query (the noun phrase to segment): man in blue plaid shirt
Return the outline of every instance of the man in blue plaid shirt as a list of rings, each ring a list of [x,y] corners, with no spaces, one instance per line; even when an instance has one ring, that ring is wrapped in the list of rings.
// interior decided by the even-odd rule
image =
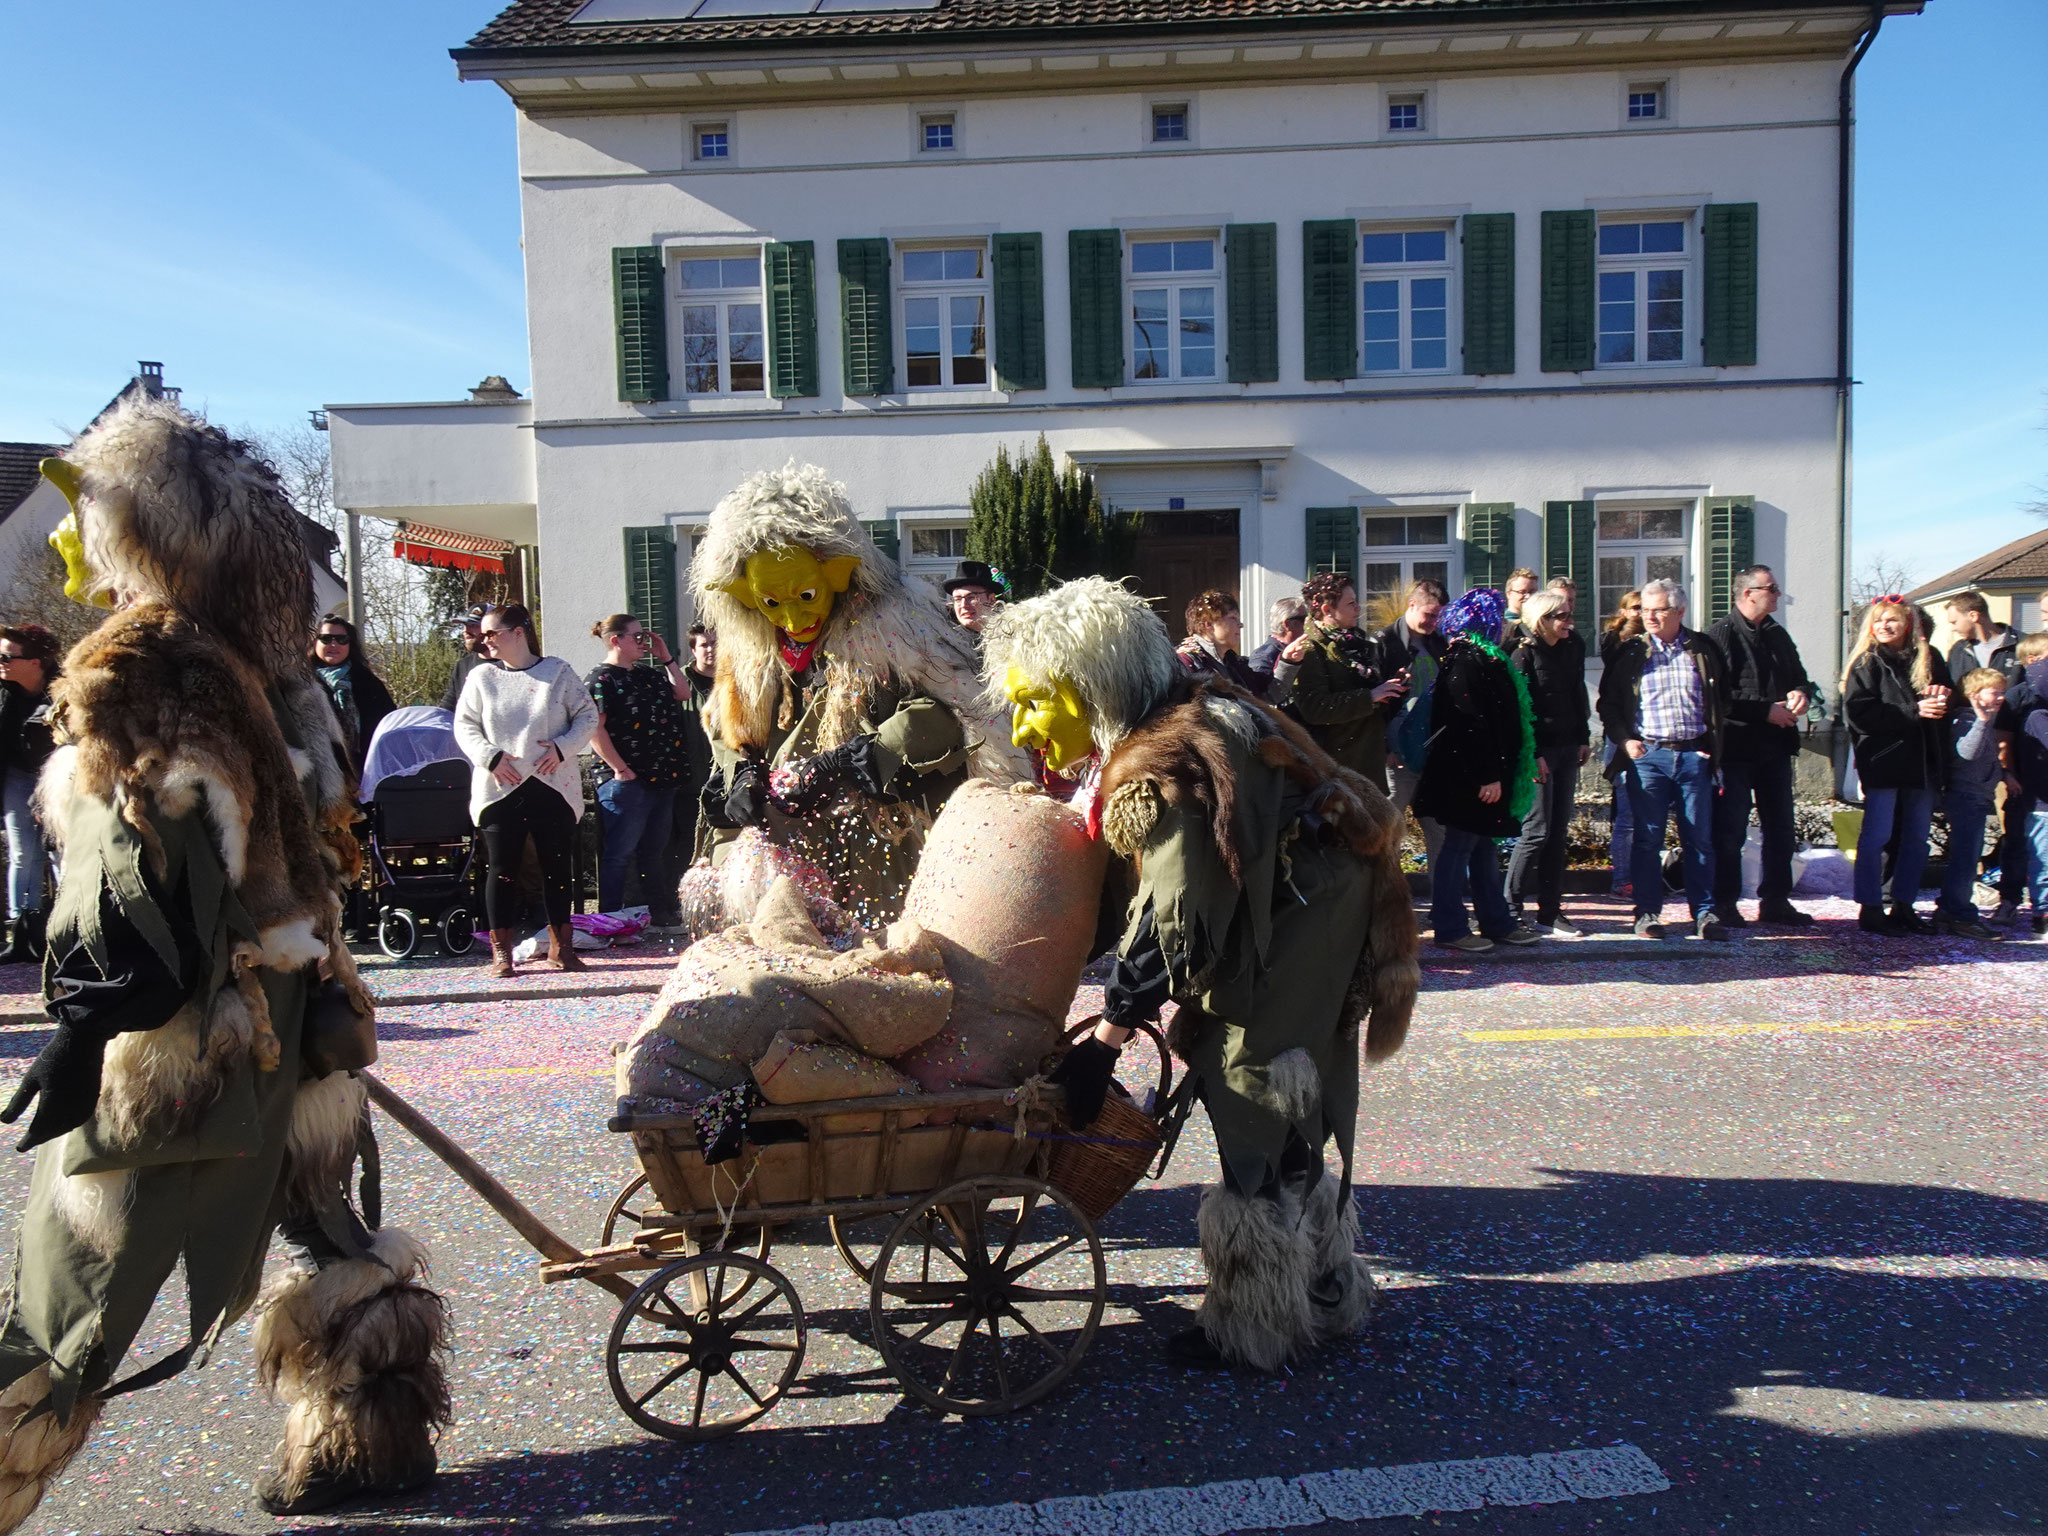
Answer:
[[[1722,942],[1729,936],[1712,908],[1713,862],[1712,823],[1725,694],[1724,666],[1716,647],[1704,636],[1683,626],[1686,595],[1678,582],[1656,579],[1643,586],[1641,615],[1646,632],[1623,645],[1609,661],[1601,683],[1598,706],[1607,739],[1622,744],[1607,772],[1623,784],[1634,822],[1631,874],[1635,898],[1635,934],[1645,938],[1664,938],[1662,853],[1668,819],[1677,816],[1686,896],[1697,937]]]

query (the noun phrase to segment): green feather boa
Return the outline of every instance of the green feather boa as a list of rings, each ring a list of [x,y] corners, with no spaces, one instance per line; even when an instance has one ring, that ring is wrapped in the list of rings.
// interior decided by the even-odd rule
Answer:
[[[1536,777],[1533,706],[1526,680],[1521,671],[1511,665],[1505,652],[1496,644],[1476,635],[1468,634],[1463,637],[1492,659],[1502,664],[1512,681],[1516,694],[1520,720],[1519,750],[1510,784],[1505,786],[1508,812],[1518,822],[1524,820],[1535,803]]]

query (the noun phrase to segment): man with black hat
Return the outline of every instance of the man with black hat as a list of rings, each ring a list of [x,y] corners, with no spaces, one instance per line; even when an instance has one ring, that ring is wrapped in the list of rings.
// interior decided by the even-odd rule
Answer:
[[[961,563],[958,574],[943,584],[957,623],[979,637],[985,625],[1000,605],[1006,590],[1000,577],[986,562],[967,560]]]
[[[461,625],[463,653],[457,660],[448,685],[440,702],[440,707],[451,712],[455,709],[469,672],[490,660],[482,651],[482,621],[497,606],[489,603],[479,603],[449,621],[451,627]]]

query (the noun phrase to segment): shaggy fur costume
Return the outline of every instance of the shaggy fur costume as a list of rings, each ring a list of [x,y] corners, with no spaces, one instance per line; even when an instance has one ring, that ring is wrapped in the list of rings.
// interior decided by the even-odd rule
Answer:
[[[1000,783],[1028,778],[1029,763],[1003,732],[990,730],[972,637],[952,620],[934,586],[919,579],[905,579],[896,563],[882,556],[850,507],[845,490],[817,467],[792,464],[748,478],[717,505],[691,567],[696,610],[720,637],[716,678],[707,710],[707,727],[733,750],[765,752],[773,733],[792,724],[794,693],[772,623],[723,588],[744,576],[746,561],[756,553],[792,546],[805,549],[821,562],[846,555],[860,560],[847,590],[837,598],[821,637],[829,707],[819,747],[836,747],[858,733],[869,699],[892,680],[937,699],[961,719],[975,772]]]
[[[1056,601],[1032,601],[999,609],[985,632],[986,710],[1002,715],[1011,709],[1005,689],[1006,672],[1014,665],[1030,683],[1049,689],[1057,678],[1071,684],[1087,711],[1092,738],[1098,753],[1108,753],[1167,696],[1182,671],[1163,623],[1142,597],[1121,585],[1097,576],[1067,581],[1056,589]]]
[[[1377,1293],[1369,1271],[1355,1251],[1360,1236],[1356,1205],[1338,1179],[1321,1170],[1304,1197],[1302,1177],[1284,1180],[1276,1197],[1249,1198],[1218,1185],[1205,1189],[1198,1215],[1198,1234],[1208,1281],[1199,1315],[1199,1323],[1225,1358],[1271,1374],[1316,1347],[1354,1333],[1368,1319]]]
[[[46,1410],[24,1424],[22,1419],[45,1403],[51,1390],[50,1371],[42,1366],[0,1391],[0,1532],[12,1532],[25,1521],[88,1438],[100,1415],[99,1400],[87,1397],[74,1405],[68,1417]]]

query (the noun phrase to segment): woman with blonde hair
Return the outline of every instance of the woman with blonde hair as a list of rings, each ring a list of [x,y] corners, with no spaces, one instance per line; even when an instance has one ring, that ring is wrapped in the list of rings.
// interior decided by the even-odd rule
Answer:
[[[1950,678],[1944,659],[1928,645],[1912,605],[1895,593],[1876,598],[1866,610],[1841,683],[1844,712],[1866,808],[1857,844],[1854,878],[1862,930],[1890,936],[1933,933],[1934,925],[1914,912],[1914,901],[1926,860],[1933,805],[1945,776]],[[1900,836],[1890,912],[1883,907],[1883,854],[1895,828]]]

